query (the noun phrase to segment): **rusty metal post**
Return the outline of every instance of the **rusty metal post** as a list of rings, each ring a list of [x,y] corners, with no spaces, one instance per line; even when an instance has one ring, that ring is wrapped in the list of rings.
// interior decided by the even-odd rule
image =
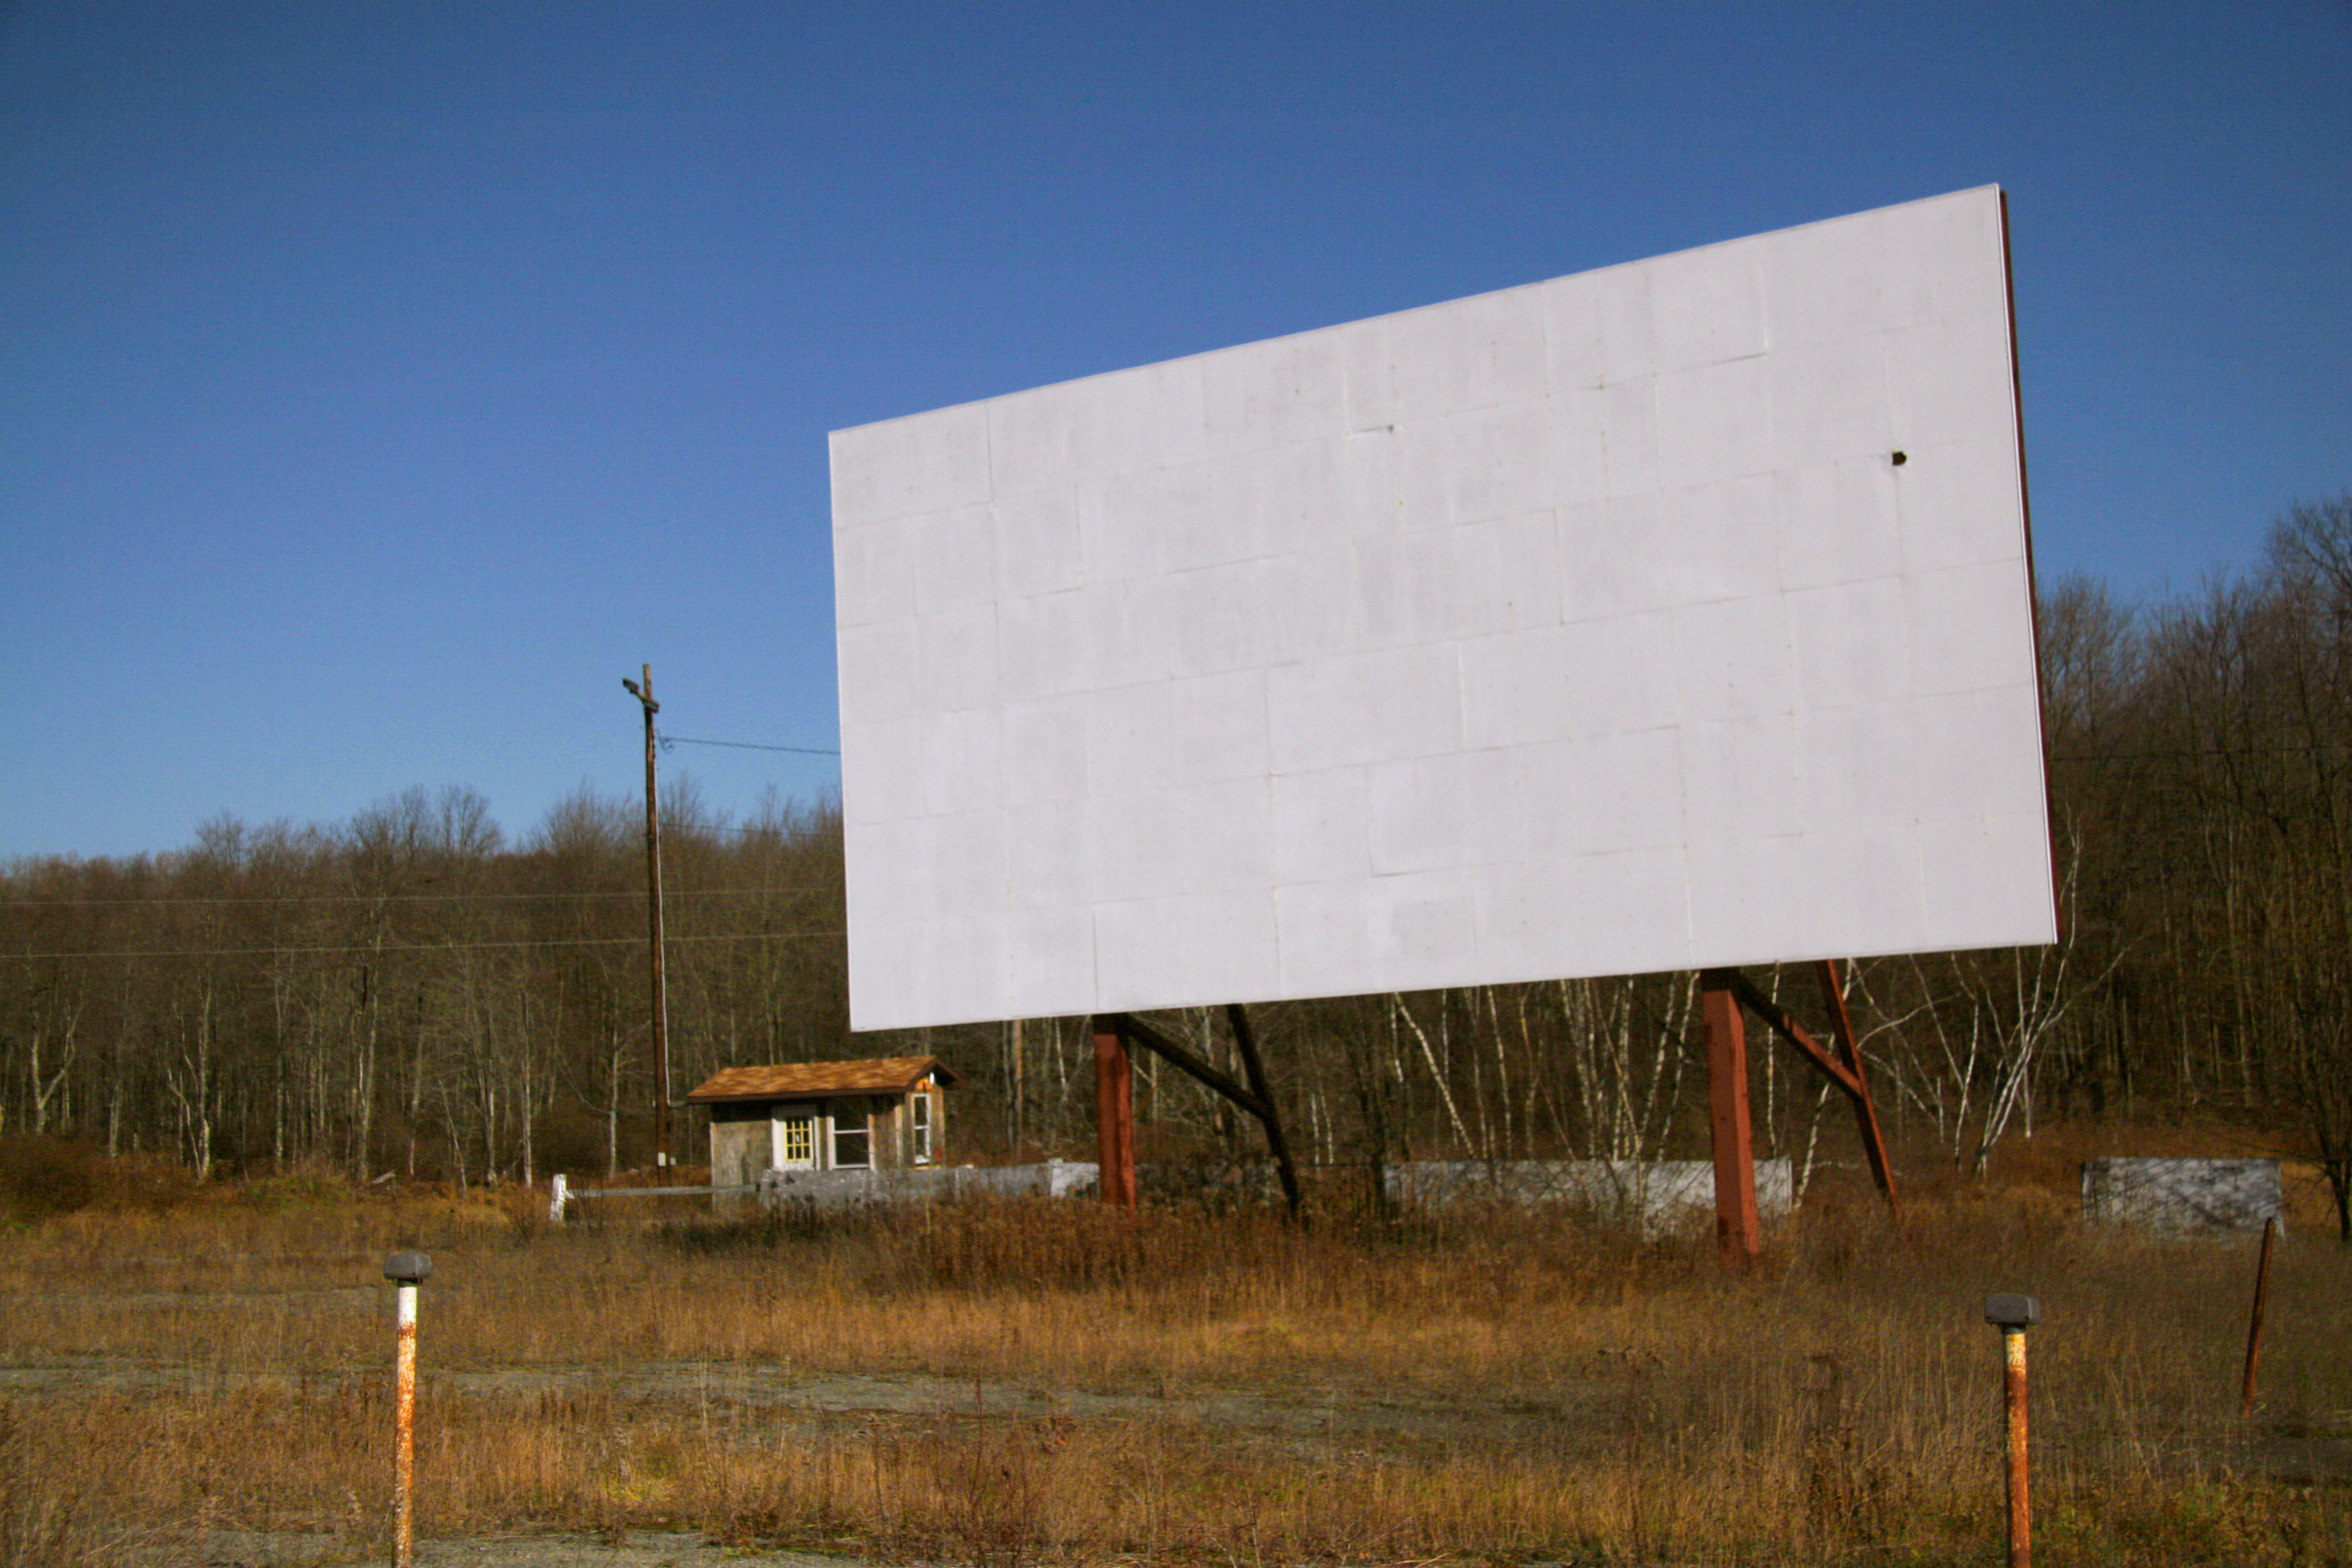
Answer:
[[[2031,1554],[2031,1518],[2029,1475],[2029,1430],[2027,1390],[2026,1334],[2022,1326],[2003,1326],[2007,1445],[2006,1486],[2010,1568],[2029,1568]]]
[[[1132,1089],[1132,1058],[1125,1036],[1116,1016],[1096,1016],[1092,1022],[1095,1051],[1099,1178],[1099,1194],[1104,1204],[1133,1210],[1137,1202],[1134,1140]]]
[[[395,1501],[393,1555],[394,1568],[413,1568],[414,1422],[416,1396],[416,1307],[418,1287],[431,1273],[430,1258],[419,1252],[389,1255],[384,1263],[384,1275],[396,1285],[395,1436]]]
[[[2266,1309],[2266,1301],[2278,1221],[2275,1216],[2265,1221],[2259,1257],[2256,1286],[2250,1316],[2249,1335],[2243,1371],[2241,1419],[2251,1419],[2254,1411],[2260,1354]]]
[[[2008,1562],[2010,1568],[2031,1568],[2031,1516],[2029,1485],[2026,1330],[2041,1320],[2041,1310],[2036,1297],[2001,1293],[1985,1299],[1984,1318],[2002,1331],[2005,1365],[2004,1395],[2007,1442],[2006,1488],[2008,1514]]]
[[[1716,1201],[1718,1246],[1726,1266],[1741,1267],[1760,1255],[1760,1231],[1755,1184],[1744,1017],[1727,972],[1710,970],[1702,974],[1703,1009],[1708,1033],[1710,1085],[1710,1135]]]

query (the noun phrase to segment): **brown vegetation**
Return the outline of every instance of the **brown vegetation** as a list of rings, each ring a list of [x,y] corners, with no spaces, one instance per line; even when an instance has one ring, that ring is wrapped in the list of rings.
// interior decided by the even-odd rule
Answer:
[[[2351,1552],[2352,1260],[2330,1243],[2292,1238],[2279,1271],[2260,1418],[2235,1419],[2235,1376],[2252,1255],[2242,1243],[2159,1243],[2081,1228],[2049,1188],[1962,1183],[1918,1196],[1904,1234],[1890,1234],[1866,1193],[1824,1190],[1752,1278],[1724,1278],[1702,1234],[1651,1245],[1564,1220],[1499,1214],[1286,1227],[1271,1214],[975,1204],[880,1221],[619,1224],[551,1231],[516,1201],[214,1191],[185,1208],[56,1217],[0,1242],[0,1359],[13,1465],[0,1526],[52,1537],[5,1561],[65,1561],[125,1535],[200,1552],[205,1530],[302,1531],[340,1556],[380,1546],[389,1477],[389,1308],[374,1265],[390,1246],[424,1244],[437,1258],[422,1307],[421,1525],[427,1534],[686,1526],[728,1542],[780,1542],[889,1558],[984,1561],[1980,1561],[1998,1530],[1998,1341],[1975,1310],[1989,1289],[2031,1289],[2050,1311],[2033,1342],[2042,1559],[2046,1563],[2344,1562]]]

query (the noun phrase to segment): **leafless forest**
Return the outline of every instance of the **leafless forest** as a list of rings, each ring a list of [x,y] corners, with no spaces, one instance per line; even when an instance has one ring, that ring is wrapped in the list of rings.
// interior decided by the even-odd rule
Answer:
[[[211,821],[187,849],[139,858],[21,860],[0,876],[0,1132],[73,1135],[115,1151],[172,1155],[199,1177],[324,1164],[367,1181],[391,1173],[470,1183],[632,1168],[649,1158],[651,1085],[640,803],[582,792],[518,838],[502,833],[480,795],[456,787],[395,795],[331,827]],[[2282,517],[2257,570],[2137,607],[2081,579],[2044,592],[2042,649],[2066,940],[2053,949],[1865,961],[1850,976],[1884,1117],[1911,1157],[1978,1174],[2040,1119],[2227,1120],[2320,1160],[2352,1241],[2352,495]],[[1405,1157],[1694,1154],[1704,1150],[1704,1062],[1690,976],[1652,976],[1360,998],[1261,1008],[1261,1030],[1295,1144],[1335,1168]],[[709,812],[687,781],[663,801],[674,1092],[724,1063],[931,1050],[966,1075],[949,1124],[957,1158],[1087,1148],[1091,1066],[1077,1020],[852,1038],[846,1029],[839,816],[828,804],[774,803],[744,821]],[[1851,1133],[1813,1080],[1781,1061],[1757,1073],[1758,1140],[1809,1169],[1853,1156]],[[1149,1158],[1211,1161],[1250,1146],[1190,1084],[1148,1073],[1137,1091]],[[1162,1020],[1223,1051],[1207,1015]],[[1803,1013],[1811,982],[1793,969],[1776,979]]]

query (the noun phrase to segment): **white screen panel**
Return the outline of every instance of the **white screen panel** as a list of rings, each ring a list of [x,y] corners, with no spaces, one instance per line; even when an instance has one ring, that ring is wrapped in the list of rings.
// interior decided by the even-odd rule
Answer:
[[[2001,199],[1992,187],[834,434],[833,466],[853,1026],[864,1029],[2053,941],[2055,927]]]

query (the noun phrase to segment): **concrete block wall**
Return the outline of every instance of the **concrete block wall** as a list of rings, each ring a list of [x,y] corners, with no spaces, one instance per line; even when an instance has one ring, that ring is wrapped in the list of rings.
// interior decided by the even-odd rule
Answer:
[[[1616,1222],[1638,1214],[1645,1233],[1654,1233],[1714,1212],[1715,1194],[1712,1163],[1705,1161],[1455,1161],[1400,1164],[1384,1171],[1384,1191],[1391,1201],[1408,1206],[1442,1208],[1468,1203],[1498,1202],[1522,1206],[1558,1204],[1583,1210]],[[1756,1173],[1758,1211],[1767,1219],[1785,1217],[1792,1210],[1793,1172],[1789,1159],[1756,1161]]]
[[[2283,1190],[2280,1162],[2266,1159],[2109,1158],[2084,1162],[2081,1167],[2082,1212],[2085,1219],[2183,1234],[2259,1230],[2273,1217],[2284,1227]]]
[[[956,1166],[896,1167],[829,1170],[767,1170],[756,1178],[756,1198],[764,1208],[793,1206],[828,1210],[942,1201],[964,1196],[985,1196],[1005,1199],[1025,1196],[1070,1197],[1092,1193],[1100,1177],[1092,1162],[1066,1162],[1056,1159],[1036,1164],[999,1167]]]

